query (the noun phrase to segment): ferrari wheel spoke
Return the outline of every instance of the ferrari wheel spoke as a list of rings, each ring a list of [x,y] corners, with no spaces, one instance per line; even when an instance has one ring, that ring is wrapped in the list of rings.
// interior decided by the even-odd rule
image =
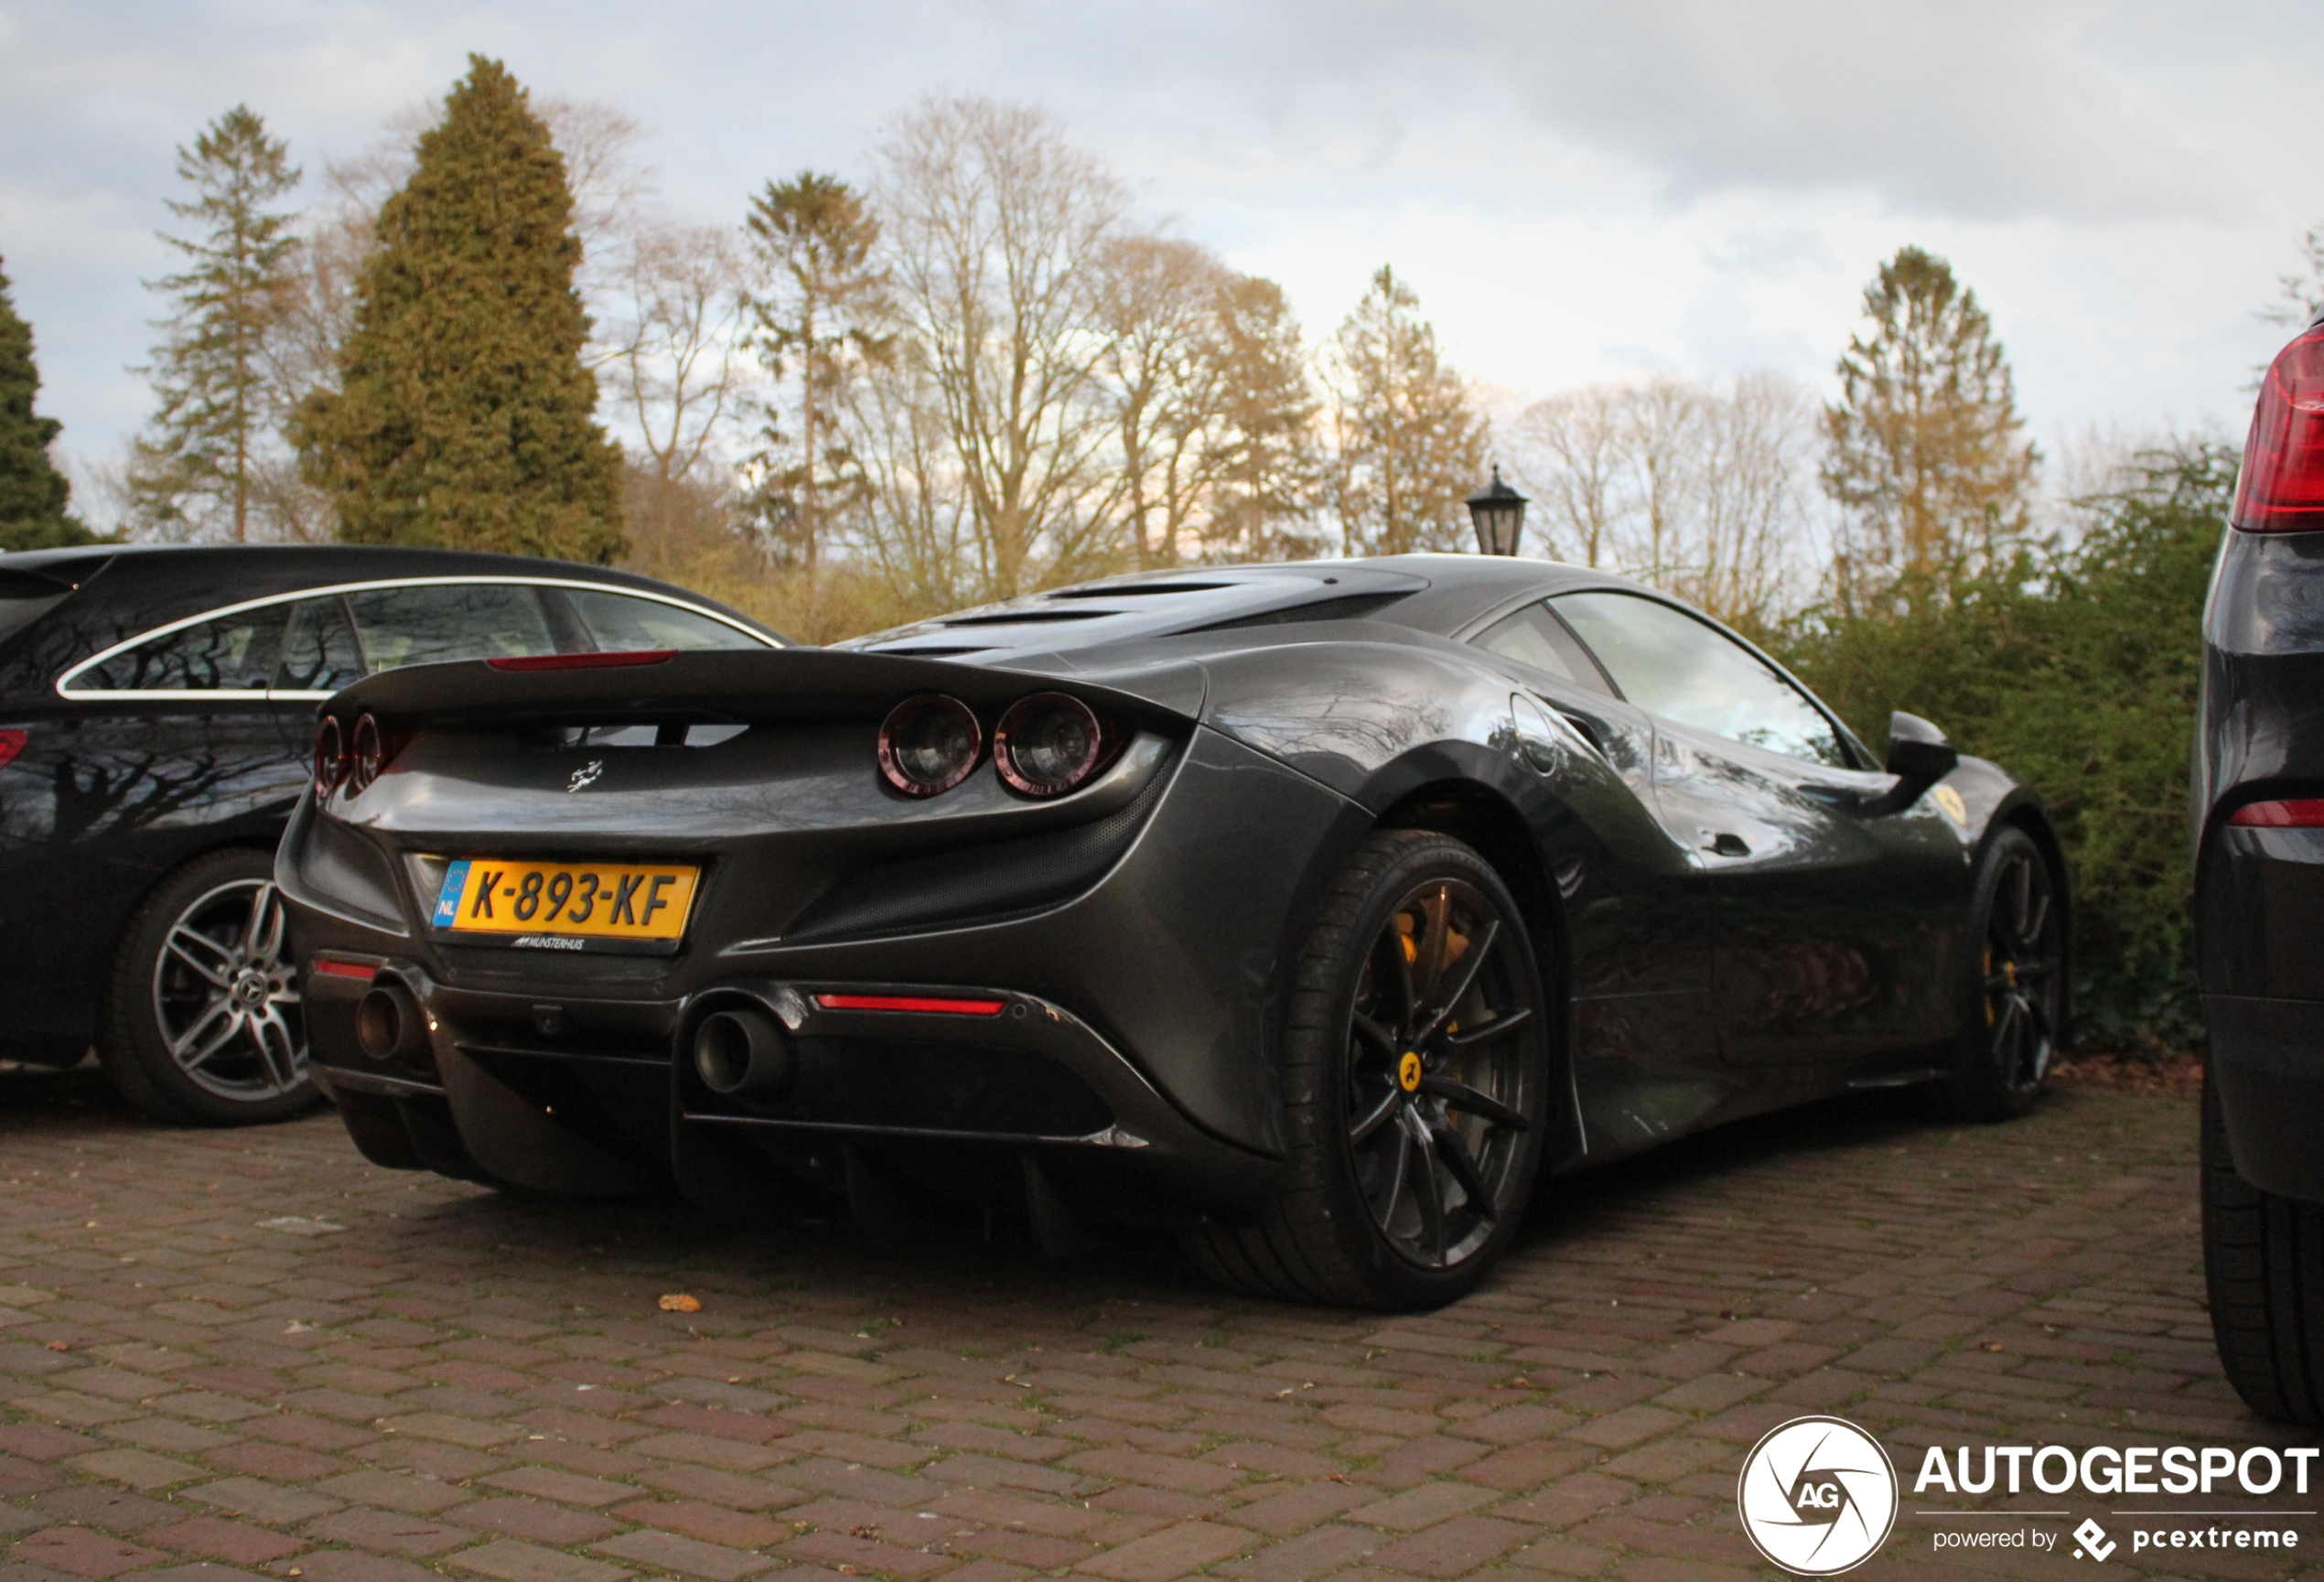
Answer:
[[[2037,887],[2033,884],[2030,865],[2028,865],[2028,895],[2026,909],[2020,920],[2020,945],[2029,949],[2038,944],[2047,922],[2050,899],[2046,886]]]
[[[1460,1134],[1449,1125],[1431,1128],[1436,1155],[1466,1194],[1469,1208],[1482,1219],[1491,1220],[1497,1217],[1497,1210],[1479,1166]]]
[[[1458,978],[1451,992],[1442,995],[1436,1012],[1416,1034],[1413,1041],[1416,1045],[1423,1043],[1447,1023],[1473,985],[1498,937],[1499,923],[1489,920],[1482,931],[1472,940],[1460,965]]]
[[[1420,1248],[1437,1263],[1445,1262],[1449,1252],[1445,1205],[1436,1154],[1426,1126],[1415,1112],[1406,1109],[1401,1121],[1409,1141],[1408,1152],[1418,1155],[1417,1170],[1414,1178],[1415,1200],[1421,1216]]]
[[[1450,1078],[1431,1074],[1422,1078],[1421,1092],[1442,1100],[1451,1109],[1476,1115],[1513,1130],[1523,1131],[1530,1128],[1530,1122],[1518,1111],[1475,1088]]]
[[[1413,1150],[1409,1132],[1399,1123],[1394,1131],[1394,1157],[1391,1166],[1388,1188],[1381,1201],[1377,1216],[1382,1228],[1392,1234],[1400,1202],[1407,1185],[1408,1167]]]
[[[1371,1017],[1360,1012],[1351,1015],[1351,1030],[1356,1037],[1361,1039],[1392,1060],[1401,1052],[1400,1046],[1391,1032]]]
[[[1392,1084],[1388,1092],[1372,1110],[1350,1129],[1350,1143],[1360,1146],[1393,1117],[1406,1101],[1402,1088]]]
[[[1458,1053],[1468,1051],[1496,1040],[1529,1024],[1533,1017],[1530,1008],[1521,1007],[1501,1015],[1484,1026],[1465,1033],[1448,1033],[1439,1038],[1439,1047],[1447,1052]]]

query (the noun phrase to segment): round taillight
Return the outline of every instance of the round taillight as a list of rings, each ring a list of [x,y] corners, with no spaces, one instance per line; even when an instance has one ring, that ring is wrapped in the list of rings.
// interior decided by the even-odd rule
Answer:
[[[374,715],[366,713],[360,716],[354,728],[347,771],[347,781],[350,795],[359,795],[377,779],[383,763],[383,746],[382,734]]]
[[[983,731],[974,713],[960,701],[939,694],[910,698],[894,707],[882,724],[877,741],[877,757],[882,774],[899,792],[917,798],[934,796],[961,783],[974,769],[983,750]]]
[[[1031,797],[1050,797],[1070,792],[1089,780],[1099,766],[1106,745],[1099,718],[1081,701],[1062,694],[1046,693],[1021,698],[1004,715],[995,735],[995,761],[1001,777],[1013,790]]]
[[[341,728],[336,717],[326,716],[320,720],[315,739],[313,763],[315,791],[318,800],[326,799],[347,780],[349,766]]]

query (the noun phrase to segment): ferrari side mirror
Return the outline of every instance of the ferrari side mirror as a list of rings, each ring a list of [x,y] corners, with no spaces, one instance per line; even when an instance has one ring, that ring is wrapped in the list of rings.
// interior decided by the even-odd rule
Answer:
[[[1899,711],[1891,713],[1887,771],[1924,790],[1951,772],[1958,764],[1960,755],[1939,727],[1921,717]]]
[[[1959,755],[1942,730],[1929,721],[1899,711],[1891,715],[1887,770],[1897,781],[1886,793],[1861,805],[1861,812],[1873,817],[1898,813],[1914,804],[1925,791],[1958,766]]]

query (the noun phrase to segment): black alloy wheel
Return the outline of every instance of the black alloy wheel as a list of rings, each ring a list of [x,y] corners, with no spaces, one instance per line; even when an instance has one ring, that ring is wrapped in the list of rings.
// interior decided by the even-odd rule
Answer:
[[[174,871],[148,897],[125,932],[105,1006],[97,1054],[109,1078],[127,1100],[156,1119],[217,1126],[278,1120],[312,1105],[317,1095],[308,1074],[299,984],[285,931],[285,913],[273,884],[271,855],[239,847],[208,854]]]
[[[1292,1147],[1293,1183],[1250,1225],[1204,1227],[1188,1243],[1209,1273],[1231,1285],[1264,1294],[1380,1308],[1438,1306],[1470,1290],[1518,1230],[1537,1171],[1547,1103],[1548,1011],[1533,942],[1508,888],[1472,848],[1434,832],[1387,831],[1373,834],[1343,872],[1303,953],[1284,1043],[1286,1126]]]
[[[2054,874],[2039,849],[2023,831],[2011,826],[1993,835],[1979,868],[1973,906],[1969,981],[1964,986],[1964,1028],[1957,1066],[1945,1089],[1949,1108],[1967,1118],[1996,1120],[2020,1115],[2031,1107],[2046,1082],[2061,1028],[2066,984],[2065,920]]]

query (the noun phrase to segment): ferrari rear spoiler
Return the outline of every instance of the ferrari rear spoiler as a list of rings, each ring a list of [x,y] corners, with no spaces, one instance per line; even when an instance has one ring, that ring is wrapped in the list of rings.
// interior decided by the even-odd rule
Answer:
[[[676,719],[744,724],[878,718],[904,698],[925,693],[944,693],[981,710],[999,711],[1031,691],[1058,691],[1130,717],[1197,720],[1208,688],[1201,666],[1186,662],[1127,671],[1060,675],[896,656],[814,649],[555,655],[518,661],[468,661],[404,667],[361,680],[320,705],[321,712],[350,717],[368,710],[394,726],[468,728],[537,725],[611,725]]]

